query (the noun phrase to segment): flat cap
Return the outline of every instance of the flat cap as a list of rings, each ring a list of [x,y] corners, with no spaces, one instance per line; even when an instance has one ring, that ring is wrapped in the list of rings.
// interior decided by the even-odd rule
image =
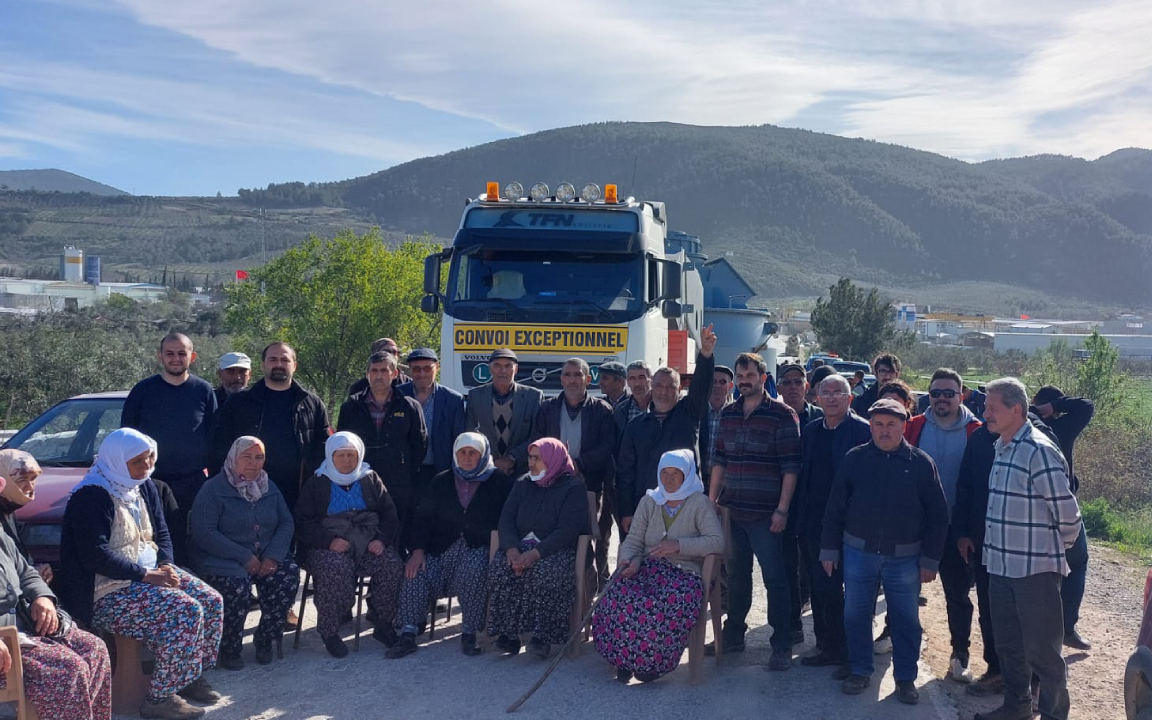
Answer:
[[[411,364],[413,361],[420,360],[429,360],[435,362],[439,362],[437,353],[432,348],[418,348],[411,351],[407,358],[407,363]]]
[[[624,364],[614,361],[603,363],[598,367],[601,374],[608,374],[617,376],[625,379],[627,375],[627,370]]]
[[[902,403],[890,398],[884,398],[873,403],[869,409],[870,415],[881,414],[886,414],[895,416],[904,420],[908,420],[908,412]]]
[[[490,354],[489,363],[490,363],[498,359],[510,359],[518,363],[518,357],[511,349],[505,348],[500,348],[495,350]]]

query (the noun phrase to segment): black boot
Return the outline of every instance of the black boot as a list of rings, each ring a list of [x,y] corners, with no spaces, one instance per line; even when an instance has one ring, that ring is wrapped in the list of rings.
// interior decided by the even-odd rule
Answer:
[[[404,633],[389,647],[384,656],[390,659],[397,659],[415,652],[417,648],[414,634]]]

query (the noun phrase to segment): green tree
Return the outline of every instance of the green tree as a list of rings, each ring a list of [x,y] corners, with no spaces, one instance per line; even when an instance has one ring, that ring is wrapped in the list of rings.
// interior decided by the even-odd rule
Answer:
[[[870,362],[873,356],[893,343],[897,337],[891,304],[880,297],[878,291],[874,288],[867,292],[856,286],[847,278],[841,278],[835,285],[831,286],[829,299],[819,298],[811,315],[811,325],[821,347],[826,351],[838,353],[842,357]]]
[[[1128,376],[1118,371],[1119,351],[1107,338],[1101,335],[1097,329],[1093,329],[1092,335],[1085,339],[1084,346],[1087,356],[1076,368],[1076,394],[1093,400],[1098,416],[1107,417],[1121,408],[1128,390]]]
[[[438,346],[439,320],[419,310],[423,289],[423,261],[426,255],[441,249],[426,237],[405,242],[389,250],[377,228],[362,236],[348,230],[329,240],[313,236],[269,262],[266,266],[250,271],[249,279],[226,287],[227,305],[226,315],[229,326],[254,347],[279,339],[296,348],[299,377],[320,395],[332,412],[337,409],[350,382],[363,375],[370,342],[382,336],[394,337],[402,347]]]

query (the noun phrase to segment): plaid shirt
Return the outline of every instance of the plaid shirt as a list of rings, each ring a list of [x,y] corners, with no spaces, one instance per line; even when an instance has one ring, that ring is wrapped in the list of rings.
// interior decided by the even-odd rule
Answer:
[[[772,514],[779,503],[784,474],[799,474],[802,456],[798,419],[794,409],[764,393],[761,404],[745,419],[742,400],[730,404],[722,410],[712,465],[725,468],[719,504],[730,508],[733,519],[747,521],[759,519]]]
[[[986,515],[983,560],[990,574],[1013,578],[1020,578],[1046,572],[1056,572],[1068,576],[1069,566],[1065,558],[1065,549],[1073,544],[1080,532],[1081,520],[1078,504],[1070,489],[1067,465],[1058,447],[1042,433],[1026,422],[1008,442],[999,437],[995,444],[995,458],[989,481],[989,495]]]
[[[720,422],[723,411],[732,403],[726,401],[725,405],[717,412],[710,403],[707,408],[706,420],[709,430],[707,447],[701,449],[703,457],[702,463],[705,483],[709,481],[714,458],[717,439],[720,431]]]

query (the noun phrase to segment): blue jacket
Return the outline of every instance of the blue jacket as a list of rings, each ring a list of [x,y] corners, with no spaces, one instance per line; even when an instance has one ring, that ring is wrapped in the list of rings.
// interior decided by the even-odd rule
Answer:
[[[454,390],[437,383],[434,388],[433,403],[433,421],[428,440],[432,450],[433,463],[436,474],[452,468],[452,449],[457,437],[465,431],[465,410],[464,397]],[[407,382],[396,387],[402,394],[415,399],[416,393],[414,382]]]
[[[260,559],[270,558],[280,564],[286,558],[294,532],[294,522],[283,496],[274,483],[269,483],[268,492],[255,503],[250,503],[230,484],[224,474],[220,473],[206,481],[198,493],[189,513],[190,554],[197,572],[202,576],[247,577],[246,563],[253,555]]]
[[[819,544],[825,511],[835,476],[845,455],[853,448],[872,441],[869,423],[850,409],[848,414],[834,430],[825,429],[823,416],[811,421],[801,431],[802,463],[797,485],[800,513],[798,529],[800,536],[813,545]],[[826,432],[833,432],[832,447],[832,459],[833,475],[826,477],[817,476],[813,472],[813,454],[818,439]]]

